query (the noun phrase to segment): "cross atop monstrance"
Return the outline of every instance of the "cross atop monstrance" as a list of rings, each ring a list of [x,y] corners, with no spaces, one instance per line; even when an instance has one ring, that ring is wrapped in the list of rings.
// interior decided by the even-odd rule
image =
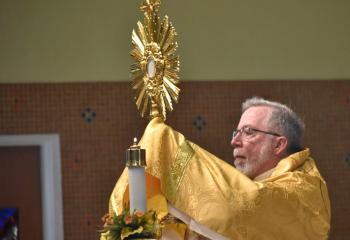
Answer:
[[[132,42],[133,48],[130,53],[136,62],[131,67],[131,75],[133,79],[132,87],[136,92],[135,100],[137,108],[142,117],[149,115],[151,119],[158,116],[162,117],[165,122],[167,110],[173,111],[173,102],[177,103],[180,90],[176,85],[179,81],[179,67],[180,63],[179,58],[176,54],[176,50],[178,46],[175,38],[177,33],[166,15],[161,23],[158,14],[161,2],[160,0],[147,0],[141,5],[140,10],[144,12],[144,23],[138,22],[138,34],[133,29],[132,36]]]

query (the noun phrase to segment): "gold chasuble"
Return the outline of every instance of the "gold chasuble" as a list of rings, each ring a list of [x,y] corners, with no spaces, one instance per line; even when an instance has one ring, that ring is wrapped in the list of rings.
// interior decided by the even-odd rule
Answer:
[[[280,240],[287,239],[296,240],[309,239],[327,239],[330,228],[330,204],[326,184],[316,167],[308,149],[295,153],[280,161],[270,176],[260,181],[253,181],[225,162],[188,140],[181,134],[165,124],[161,118],[156,117],[149,123],[139,144],[146,150],[147,169],[147,189],[148,209],[152,208],[164,216],[169,212],[167,202],[176,209],[187,215],[197,223],[227,238],[237,240],[243,239],[272,240],[276,239]],[[125,169],[113,191],[110,201],[110,213],[119,215],[128,199],[127,172]]]

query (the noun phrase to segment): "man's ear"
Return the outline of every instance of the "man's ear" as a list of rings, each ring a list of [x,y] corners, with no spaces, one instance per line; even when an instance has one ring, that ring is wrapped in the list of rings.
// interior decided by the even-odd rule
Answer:
[[[275,154],[280,157],[285,157],[285,156],[287,153],[288,140],[285,136],[281,136],[276,138],[277,142],[276,140],[276,146],[274,150]]]

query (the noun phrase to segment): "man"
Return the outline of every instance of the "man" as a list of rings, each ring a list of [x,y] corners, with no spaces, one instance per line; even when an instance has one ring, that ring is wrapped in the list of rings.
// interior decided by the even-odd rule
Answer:
[[[161,118],[154,118],[147,127],[139,145],[147,151],[147,173],[148,207],[156,210],[163,215],[170,214],[183,221],[190,230],[210,239],[318,239],[327,239],[330,227],[330,206],[326,184],[317,169],[308,149],[301,149],[301,142],[304,125],[294,112],[284,105],[259,98],[251,98],[242,105],[243,113],[237,129],[233,133],[232,144],[235,168],[186,139],[182,134],[172,129],[163,122]],[[110,213],[120,213],[124,204],[127,200],[127,171],[124,172],[117,183],[110,200]],[[165,236],[172,231],[182,234],[181,229],[170,229],[165,230]],[[181,240],[189,235],[183,234]]]

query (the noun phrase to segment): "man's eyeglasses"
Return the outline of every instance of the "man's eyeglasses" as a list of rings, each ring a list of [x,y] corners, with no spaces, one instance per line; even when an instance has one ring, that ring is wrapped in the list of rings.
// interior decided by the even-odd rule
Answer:
[[[240,132],[242,135],[242,137],[248,137],[253,135],[257,132],[266,134],[276,136],[281,136],[280,134],[272,132],[265,131],[253,128],[246,126],[239,129],[234,130],[232,135],[232,139],[235,138]]]

